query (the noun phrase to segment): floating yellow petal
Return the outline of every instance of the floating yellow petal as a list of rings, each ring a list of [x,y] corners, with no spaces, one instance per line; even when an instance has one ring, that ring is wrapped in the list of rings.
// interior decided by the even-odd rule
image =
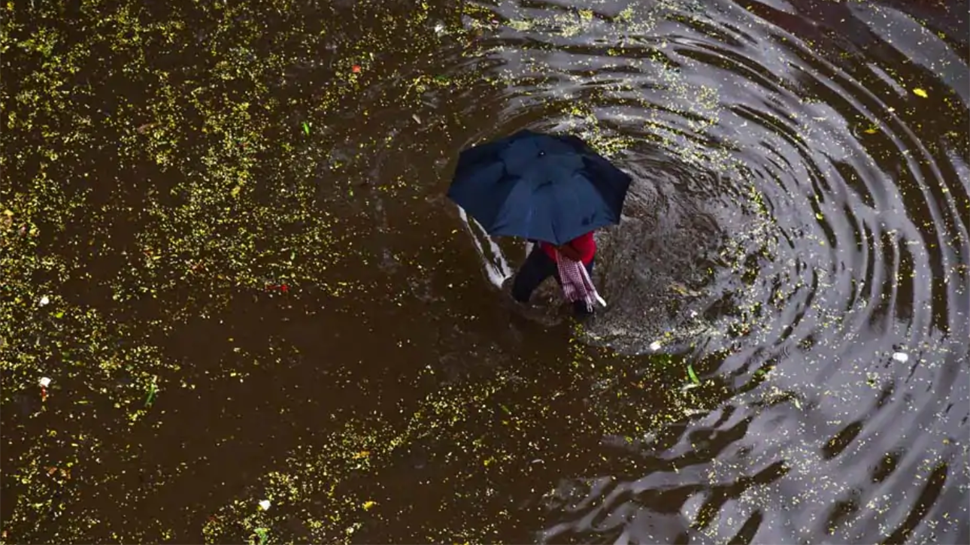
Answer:
[[[915,88],[914,90],[913,88],[913,93],[923,98],[927,98],[928,96],[927,92],[924,90],[920,88]]]
[[[376,505],[377,502],[373,501],[367,501],[363,503],[363,509],[368,510]]]

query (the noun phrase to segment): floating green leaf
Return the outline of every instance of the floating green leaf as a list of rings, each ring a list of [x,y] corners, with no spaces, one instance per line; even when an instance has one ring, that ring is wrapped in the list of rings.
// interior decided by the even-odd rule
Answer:
[[[692,366],[692,364],[688,364],[687,368],[690,379],[696,384],[700,384],[700,381]]]
[[[157,375],[155,375],[149,385],[149,389],[145,404],[146,409],[151,407],[155,399],[158,390],[157,385]]]

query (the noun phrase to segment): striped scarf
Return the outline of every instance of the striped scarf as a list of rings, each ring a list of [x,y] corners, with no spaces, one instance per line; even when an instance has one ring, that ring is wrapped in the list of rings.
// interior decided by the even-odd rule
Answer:
[[[569,302],[573,302],[581,300],[585,302],[587,311],[592,311],[594,302],[598,302],[605,307],[606,303],[600,296],[593,284],[586,268],[581,262],[572,260],[564,256],[556,250],[556,261],[564,295]]]

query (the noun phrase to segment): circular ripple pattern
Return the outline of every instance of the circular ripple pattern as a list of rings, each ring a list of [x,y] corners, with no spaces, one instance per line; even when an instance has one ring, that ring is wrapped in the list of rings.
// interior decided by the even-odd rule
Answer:
[[[588,339],[628,353],[649,353],[651,343],[689,354],[694,368],[723,379],[730,394],[713,410],[699,411],[668,437],[635,440],[637,455],[670,462],[644,474],[577,475],[547,497],[552,522],[542,536],[545,541],[667,542],[682,538],[789,543],[827,539],[839,542],[967,542],[967,369],[970,326],[968,151],[968,58],[960,35],[967,9],[910,14],[893,5],[861,2],[720,2],[604,3],[499,1],[480,22],[504,25],[490,46],[506,91],[501,134],[523,127],[578,133],[612,156],[635,177],[622,225],[602,234],[597,281],[611,306],[589,326]]]

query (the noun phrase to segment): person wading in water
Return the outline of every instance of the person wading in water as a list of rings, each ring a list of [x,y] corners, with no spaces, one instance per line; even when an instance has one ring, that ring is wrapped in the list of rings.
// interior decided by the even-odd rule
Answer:
[[[596,244],[591,231],[559,246],[544,242],[540,242],[534,246],[515,276],[512,288],[512,297],[520,303],[527,304],[534,290],[550,276],[554,276],[557,282],[563,289],[564,295],[573,305],[576,315],[583,317],[593,314],[595,301],[605,304],[596,291],[590,279],[596,252]]]
[[[518,237],[540,243],[529,254],[513,281],[512,296],[518,303],[527,303],[532,293],[548,276],[555,275],[565,297],[581,316],[593,314],[594,304],[606,305],[589,279],[597,247],[592,233],[602,227],[619,224],[624,201],[632,180],[631,176],[619,169],[580,138],[569,134],[549,134],[523,129],[509,136],[467,148],[460,153],[453,178],[447,194],[452,201],[476,221],[489,236]]]

